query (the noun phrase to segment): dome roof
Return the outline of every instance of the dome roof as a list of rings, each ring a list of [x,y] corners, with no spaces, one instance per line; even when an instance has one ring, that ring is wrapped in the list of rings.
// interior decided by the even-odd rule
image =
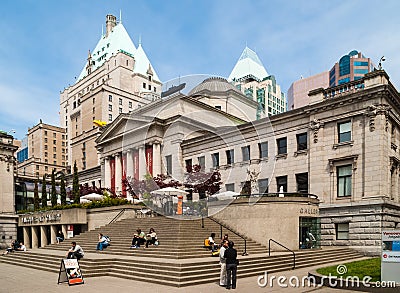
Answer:
[[[199,94],[204,91],[217,92],[228,92],[226,91],[232,90],[238,93],[241,93],[237,88],[230,83],[224,78],[220,77],[212,77],[206,79],[198,85],[191,90],[188,95],[190,96],[194,95]]]

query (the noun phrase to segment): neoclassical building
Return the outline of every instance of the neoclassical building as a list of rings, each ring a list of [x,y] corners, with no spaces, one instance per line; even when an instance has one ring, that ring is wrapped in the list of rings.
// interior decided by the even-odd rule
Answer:
[[[146,172],[154,175],[160,171],[180,180],[184,179],[185,165],[200,164],[205,171],[220,169],[224,189],[239,192],[249,179],[248,171],[257,173],[258,193],[296,192],[316,194],[320,201],[321,245],[347,245],[368,253],[377,253],[380,249],[380,237],[382,229],[400,228],[399,168],[400,164],[400,96],[384,71],[375,71],[358,80],[327,89],[320,88],[309,93],[310,103],[306,106],[281,114],[253,121],[248,121],[210,106],[196,98],[179,94],[133,111],[131,115],[122,115],[105,130],[97,140],[97,147],[102,160],[102,178],[105,186],[113,186],[119,191],[122,177],[133,176],[140,179]],[[213,87],[211,82],[209,88],[211,93]]]

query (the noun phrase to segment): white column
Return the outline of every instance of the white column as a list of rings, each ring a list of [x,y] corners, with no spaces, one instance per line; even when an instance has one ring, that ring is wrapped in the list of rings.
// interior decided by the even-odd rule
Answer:
[[[106,157],[104,160],[104,168],[105,176],[104,178],[105,182],[103,182],[103,187],[106,188],[111,188],[111,176],[110,161],[109,157]]]
[[[161,152],[160,143],[156,141],[156,142],[153,143],[153,176],[156,176],[162,173],[161,166]]]
[[[115,191],[118,196],[122,191],[122,173],[121,158],[121,154],[119,153],[118,152],[115,156]]]
[[[62,225],[62,232],[64,235],[64,239],[68,239],[69,238],[67,232],[67,225],[63,224],[65,225]]]
[[[42,225],[41,227],[40,225],[40,231],[41,243],[41,247],[43,247],[48,244],[47,231],[46,226]]]
[[[129,177],[133,178],[134,174],[133,157],[133,153],[131,149],[130,148],[127,152],[126,163],[127,168],[126,171],[126,176]]]
[[[31,243],[29,235],[29,231],[31,227],[23,227],[23,237],[24,245],[28,248],[30,248],[31,247]]]
[[[50,243],[52,244],[57,243],[56,237],[57,235],[57,227],[56,225],[52,225],[50,226],[51,238]]]
[[[39,246],[38,247],[39,231],[39,227],[37,226],[31,226],[32,243],[32,248],[38,248]]]
[[[145,175],[146,175],[147,171],[147,167],[146,163],[145,152],[144,146],[140,146],[139,149],[139,180],[143,180]]]

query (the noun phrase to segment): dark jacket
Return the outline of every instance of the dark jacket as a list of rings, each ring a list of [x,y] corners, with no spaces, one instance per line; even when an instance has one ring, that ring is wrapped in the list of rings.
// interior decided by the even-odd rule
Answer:
[[[237,264],[236,260],[237,258],[237,250],[233,248],[229,248],[225,250],[224,257],[226,260],[226,264]]]

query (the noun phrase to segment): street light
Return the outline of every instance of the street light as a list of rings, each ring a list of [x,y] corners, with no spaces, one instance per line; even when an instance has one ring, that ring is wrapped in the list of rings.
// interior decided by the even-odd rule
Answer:
[[[382,62],[384,62],[386,60],[384,56],[382,56],[379,61],[378,66],[378,70],[382,70]]]

